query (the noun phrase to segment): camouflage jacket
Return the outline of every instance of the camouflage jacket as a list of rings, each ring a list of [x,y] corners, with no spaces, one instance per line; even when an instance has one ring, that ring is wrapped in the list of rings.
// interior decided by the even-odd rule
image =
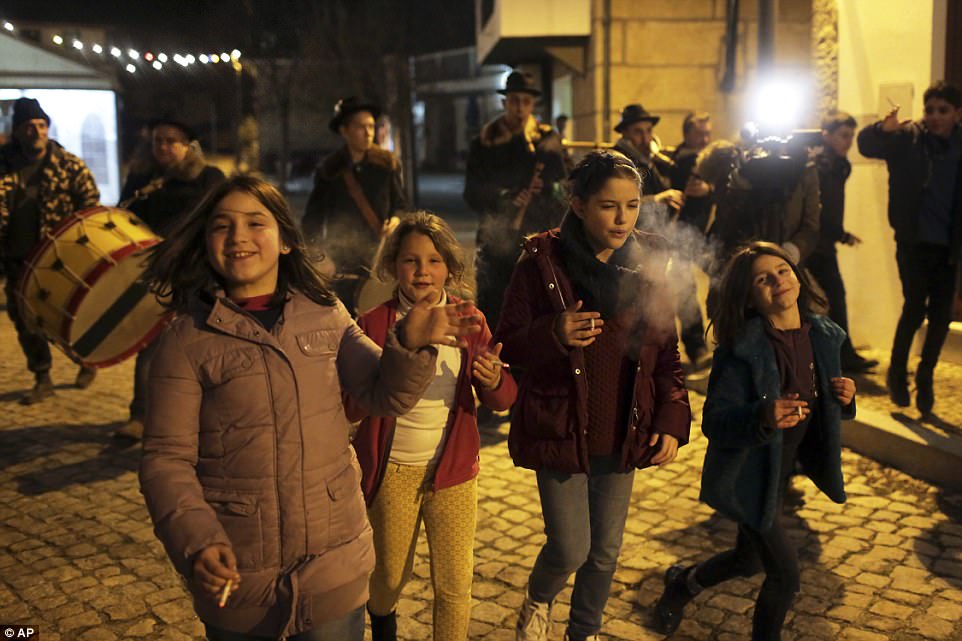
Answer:
[[[70,214],[98,204],[100,195],[92,173],[80,158],[66,151],[56,141],[50,141],[47,156],[41,169],[42,174],[38,197],[40,204],[39,234],[42,239],[63,219]],[[5,246],[5,236],[11,211],[19,190],[23,188],[17,163],[18,152],[12,143],[0,147],[0,247]]]

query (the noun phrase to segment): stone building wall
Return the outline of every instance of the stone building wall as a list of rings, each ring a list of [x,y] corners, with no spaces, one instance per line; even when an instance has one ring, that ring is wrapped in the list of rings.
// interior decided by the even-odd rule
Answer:
[[[712,113],[718,138],[735,135],[746,118],[748,82],[752,79],[757,53],[757,2],[747,0],[741,3],[735,89],[727,94],[718,89],[724,70],[726,0],[611,0],[610,126],[616,125],[621,110],[627,103],[640,102],[650,111],[663,116],[657,130],[665,144],[675,144],[680,140],[682,119],[689,110],[706,110]],[[615,132],[603,130],[604,0],[594,0],[592,37],[588,52],[587,73],[573,77],[573,133],[579,139],[613,139]],[[779,0],[776,40],[776,63],[779,68],[791,68],[804,77],[812,78],[812,0]],[[805,124],[817,123],[814,105]]]

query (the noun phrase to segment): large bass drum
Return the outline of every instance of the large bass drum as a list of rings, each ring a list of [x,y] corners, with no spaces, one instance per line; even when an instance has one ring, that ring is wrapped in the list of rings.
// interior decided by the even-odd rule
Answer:
[[[141,280],[144,264],[143,250],[159,243],[161,239],[130,211],[118,208],[94,207],[70,215],[36,246],[27,259],[17,293],[23,319],[33,331],[43,334],[77,362],[89,367],[104,367],[120,362],[147,346],[163,328],[168,316],[166,310]]]

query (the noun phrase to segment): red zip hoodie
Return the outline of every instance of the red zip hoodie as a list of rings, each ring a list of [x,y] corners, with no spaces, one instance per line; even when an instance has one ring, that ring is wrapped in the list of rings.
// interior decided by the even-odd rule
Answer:
[[[455,403],[448,417],[446,438],[434,477],[434,491],[460,484],[476,477],[479,471],[479,456],[480,442],[472,384],[471,365],[478,354],[490,348],[492,334],[482,314],[481,331],[466,337],[468,348],[462,348],[462,360],[456,388]],[[383,477],[388,462],[396,422],[394,418],[368,416],[366,410],[351,399],[345,398],[345,408],[350,421],[363,420],[352,441],[362,470],[361,486],[368,506],[373,502]],[[396,323],[398,302],[395,298],[367,312],[358,319],[358,325],[379,347],[384,345],[388,330]],[[500,411],[508,409],[517,398],[517,386],[509,372],[503,368],[500,386],[493,390],[486,390],[477,385],[476,390],[481,403],[493,410]],[[449,296],[449,303],[459,303],[459,299]]]

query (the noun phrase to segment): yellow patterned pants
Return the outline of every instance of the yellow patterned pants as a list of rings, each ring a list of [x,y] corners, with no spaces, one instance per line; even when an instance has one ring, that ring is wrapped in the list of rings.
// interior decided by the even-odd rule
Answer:
[[[370,580],[369,611],[378,616],[387,615],[396,608],[401,591],[411,576],[416,546],[422,519],[424,522],[429,550],[431,576],[434,593],[433,621],[435,641],[458,641],[466,639],[470,620],[474,538],[477,518],[477,479],[435,492],[431,489],[434,470],[421,466],[409,466],[390,463],[375,499],[368,511],[374,534],[376,565]]]

